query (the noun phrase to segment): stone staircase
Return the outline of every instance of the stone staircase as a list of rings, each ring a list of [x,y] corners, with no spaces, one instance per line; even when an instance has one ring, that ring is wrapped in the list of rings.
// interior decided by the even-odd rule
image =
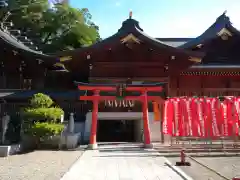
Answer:
[[[209,156],[240,156],[240,143],[239,141],[225,140],[223,141],[214,141],[210,142],[194,141],[181,141],[175,142],[171,144],[167,144],[155,143],[154,145],[154,149],[158,151],[161,155],[171,157],[179,157],[182,150],[184,150],[187,155],[192,156],[204,157]]]

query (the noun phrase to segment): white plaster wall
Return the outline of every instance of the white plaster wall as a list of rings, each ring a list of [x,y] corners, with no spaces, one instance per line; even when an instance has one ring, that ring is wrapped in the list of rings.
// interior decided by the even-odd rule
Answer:
[[[142,120],[142,112],[99,112],[98,115],[98,120],[109,120],[107,119],[114,120]],[[151,112],[149,112],[149,120],[150,132],[150,137],[152,142],[159,142],[161,139],[160,126],[160,122],[155,122],[154,119],[154,114]],[[85,124],[84,139],[86,141],[88,141],[90,136],[91,123],[92,119],[92,112],[89,112],[88,114],[87,112]],[[140,125],[139,127],[141,127]]]

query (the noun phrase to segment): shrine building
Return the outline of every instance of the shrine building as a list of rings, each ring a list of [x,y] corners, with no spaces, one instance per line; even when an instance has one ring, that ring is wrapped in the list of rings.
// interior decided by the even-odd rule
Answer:
[[[23,78],[18,82],[30,82],[27,88],[18,87],[13,91],[4,86],[3,91],[10,94],[2,96],[6,104],[12,103],[16,104],[24,102],[31,95],[36,92],[41,92],[49,95],[64,109],[65,113],[74,112],[76,121],[84,124],[83,140],[94,146],[98,141],[111,141],[115,142],[122,141],[140,142],[144,141],[147,145],[155,141],[165,141],[162,132],[162,118],[164,101],[167,97],[188,96],[218,96],[233,95],[238,96],[240,92],[239,71],[240,65],[238,48],[240,44],[240,32],[234,28],[225,13],[218,17],[214,23],[202,34],[195,38],[153,38],[146,34],[140,26],[139,22],[132,18],[131,12],[129,18],[125,20],[115,34],[93,45],[69,51],[64,51],[51,55],[40,54],[24,49],[20,51],[18,47],[16,54],[6,54],[10,56],[22,56],[17,59],[25,58],[28,65],[25,64],[25,75],[16,74],[16,77]],[[10,70],[15,71],[11,68],[5,69],[3,65],[2,75],[6,84],[6,75],[5,71],[9,74],[7,78],[13,76]],[[157,105],[159,113],[157,119],[155,111]],[[39,74],[32,70],[39,68]],[[37,61],[27,61],[29,57]],[[27,53],[27,57],[21,57]]]

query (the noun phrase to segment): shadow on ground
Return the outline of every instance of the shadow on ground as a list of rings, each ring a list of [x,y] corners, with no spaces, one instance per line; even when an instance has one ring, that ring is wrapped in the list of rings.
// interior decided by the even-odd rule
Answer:
[[[50,149],[52,148],[42,147],[35,149],[31,149],[23,150],[17,153],[16,155],[19,155],[26,154],[38,151],[47,151],[51,152],[66,151],[82,151],[86,149],[86,146],[79,146],[73,149],[60,148],[62,149],[54,148]]]
[[[107,155],[93,156],[96,157],[100,157],[104,158],[109,157],[120,157],[124,158],[125,157],[140,157],[138,158],[145,157],[157,157],[160,155],[154,154],[156,155],[152,154],[118,154],[120,155],[116,154],[112,154],[114,155]]]

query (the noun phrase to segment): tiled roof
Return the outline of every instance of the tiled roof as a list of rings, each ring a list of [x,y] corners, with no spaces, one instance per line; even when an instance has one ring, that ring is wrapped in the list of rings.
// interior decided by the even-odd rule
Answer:
[[[105,48],[115,43],[121,43],[120,40],[126,37],[131,35],[139,40],[152,45],[153,47],[168,51],[168,52],[172,51],[171,52],[180,54],[184,54],[188,56],[195,57],[199,57],[201,58],[205,55],[202,53],[196,52],[183,50],[183,49],[172,47],[174,46],[167,45],[167,43],[163,42],[158,39],[153,38],[147,35],[139,25],[139,22],[133,19],[129,18],[123,22],[121,27],[118,31],[118,32],[111,36],[99,42],[88,47],[85,47],[66,52],[66,54],[63,51],[63,55],[69,54],[76,54],[82,52],[90,51],[94,49],[96,50],[100,50],[102,48],[100,47]]]
[[[52,62],[57,61],[57,59],[53,56],[48,55],[41,53],[43,52],[33,50],[31,49],[27,46],[21,42],[14,36],[7,31],[8,30],[0,29],[0,43],[4,45],[5,47],[9,47],[13,49],[13,50],[20,51],[22,53],[26,53],[28,55],[34,56],[36,59],[49,60]]]
[[[164,43],[165,44],[166,44],[173,47],[177,47],[182,45],[194,39],[195,38],[155,38],[158,40]]]
[[[197,37],[191,40],[184,44],[179,46],[179,48],[187,49],[189,48],[193,48],[197,46],[198,45],[203,44],[207,41],[211,40],[217,37],[221,30],[222,30],[225,28],[231,32],[232,33],[240,35],[240,33],[237,29],[233,27],[231,22],[230,21],[229,17],[226,16],[225,12],[220,16],[216,19],[216,20],[204,33]]]

